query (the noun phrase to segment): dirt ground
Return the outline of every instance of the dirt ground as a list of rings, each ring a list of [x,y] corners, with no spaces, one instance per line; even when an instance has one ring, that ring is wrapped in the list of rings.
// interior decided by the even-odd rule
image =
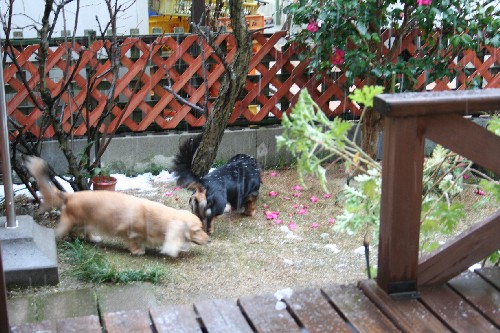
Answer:
[[[168,273],[162,282],[154,286],[157,298],[161,304],[191,303],[198,300],[224,298],[237,298],[241,296],[271,292],[286,288],[299,289],[303,287],[350,283],[367,277],[364,250],[362,246],[362,235],[349,235],[333,231],[335,217],[342,211],[342,203],[337,201],[337,195],[346,183],[345,175],[337,169],[330,172],[328,179],[329,196],[325,193],[314,178],[306,178],[307,187],[300,190],[296,171],[292,169],[264,171],[256,217],[247,217],[235,212],[228,213],[216,220],[211,243],[206,246],[192,245],[190,251],[183,253],[175,259],[158,255],[157,250],[148,250],[145,256],[132,256],[120,242],[114,239],[107,239],[98,246],[112,263],[120,268],[139,269],[157,265],[164,267]],[[174,183],[159,183],[154,185],[154,191],[126,191],[132,194],[161,202],[172,207],[188,209],[189,192],[176,187]],[[69,290],[93,285],[79,281],[67,273],[68,264],[60,254],[60,285],[53,287],[30,288],[10,291],[9,297],[27,293],[47,293],[59,290]],[[56,212],[35,217],[40,223],[53,227],[57,218]],[[467,202],[476,201],[472,188],[466,190],[462,200]],[[377,246],[371,246],[370,261],[373,266],[377,264]],[[278,218],[273,220],[266,217],[266,212],[278,212]],[[488,214],[469,209],[468,215]],[[458,229],[464,229],[467,223],[461,223]]]

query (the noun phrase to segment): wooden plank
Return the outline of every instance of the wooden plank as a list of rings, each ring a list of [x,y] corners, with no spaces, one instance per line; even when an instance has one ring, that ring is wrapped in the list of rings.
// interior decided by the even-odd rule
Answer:
[[[493,286],[487,282],[478,275],[468,271],[449,281],[449,285],[457,292],[470,302],[499,329],[500,327],[500,318],[499,314],[500,304],[500,292]]]
[[[394,323],[396,327],[405,332],[410,332],[414,333],[421,332],[450,332],[450,330],[445,326],[422,304],[417,299],[399,300],[395,300],[386,293],[372,280],[360,281],[360,288],[369,299]]]
[[[150,325],[150,320],[147,312],[138,310],[134,310],[130,311],[126,311],[106,313],[102,316],[103,322],[107,333],[148,333],[152,332]]]
[[[500,151],[500,136],[496,135],[492,132],[468,119],[462,117],[458,115],[433,115],[435,116],[425,117],[425,136],[437,143],[453,151],[470,159],[483,167],[492,171],[500,175],[500,154],[495,154],[490,152]],[[467,140],[463,140],[466,136]]]
[[[389,293],[410,292],[416,290],[421,205],[424,152],[424,137],[418,119],[414,118],[399,118],[385,117],[385,129],[383,141],[382,184],[378,268],[378,276],[377,281],[383,290]]]
[[[154,327],[158,333],[181,333],[186,332],[201,333],[202,329],[197,321],[193,306],[185,304],[186,305],[177,305],[158,307],[154,307],[150,309],[151,316]]]
[[[486,218],[481,222],[475,225],[470,229],[462,233],[442,246],[437,250],[430,254],[423,256],[420,260],[418,268],[418,282],[419,286],[444,283],[453,277],[459,274],[469,267],[497,249],[500,244],[500,209],[492,215]]]
[[[80,317],[63,319],[56,322],[56,328],[57,332],[62,333],[72,332],[73,333],[101,333],[102,329],[100,324],[99,317],[95,315],[86,316]]]
[[[438,316],[450,327],[457,332],[496,332],[495,326],[479,313],[467,302],[455,292],[446,285],[428,287],[420,290],[421,298],[421,302],[429,308]]]
[[[33,323],[29,323],[12,326],[11,327],[11,333],[49,333],[53,332],[53,330],[50,321],[41,321],[43,322]]]
[[[492,105],[500,105],[500,89],[478,89],[476,90],[465,90],[432,92],[413,92],[394,94],[383,94],[379,95],[374,98],[374,109],[384,115],[388,115],[392,117],[400,117],[419,116],[435,114],[451,113],[464,115],[472,112],[488,110],[492,109]]]
[[[499,290],[500,290],[500,267],[498,266],[493,266],[495,267],[490,267],[482,268],[474,271],[478,274],[484,279],[486,280],[493,285]]]
[[[238,301],[238,303],[256,333],[262,333],[280,333],[284,332],[291,333],[300,333],[301,329],[286,309],[280,309],[276,307],[278,300],[271,294],[264,294],[264,295],[241,297]]]
[[[194,306],[200,317],[205,327],[208,332],[231,333],[252,333],[253,331],[238,307],[235,301],[227,300],[212,300],[208,301],[196,302]]]
[[[310,288],[305,290],[295,291],[290,297],[285,300],[289,307],[307,331],[311,333],[344,332],[351,332],[346,323],[322,294],[320,289]]]
[[[362,291],[353,285],[333,285],[322,289],[323,291],[352,326],[359,332],[368,332],[372,333],[381,332],[379,333],[400,332],[389,319],[371,302],[369,298],[364,295]]]

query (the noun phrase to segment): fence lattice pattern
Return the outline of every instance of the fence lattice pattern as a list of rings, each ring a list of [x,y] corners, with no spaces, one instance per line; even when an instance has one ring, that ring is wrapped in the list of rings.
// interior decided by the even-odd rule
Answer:
[[[203,63],[205,62],[209,93],[209,110],[218,93],[223,67],[208,44],[201,44],[205,52],[201,52],[197,35],[171,36],[159,36],[150,42],[146,39],[129,37],[123,40],[120,60],[122,67],[115,89],[114,98],[119,102],[113,109],[108,131],[118,128],[131,132],[174,129],[180,126],[191,127],[201,127],[205,122],[205,116],[178,101],[164,87],[169,84],[179,94],[194,104],[202,105],[205,98]],[[341,70],[319,79],[307,71],[308,61],[297,61],[298,46],[285,47],[283,40],[285,32],[278,32],[271,35],[253,34],[254,50],[244,91],[238,99],[229,123],[257,123],[267,119],[280,119],[283,113],[291,110],[301,89],[306,88],[327,116],[336,116],[344,114],[359,115],[360,109],[346,97],[350,92],[345,86],[347,80]],[[65,71],[77,66],[77,74],[73,79],[70,88],[62,92],[61,121],[66,130],[73,128],[73,135],[82,135],[87,131],[86,122],[75,122],[77,111],[94,125],[105,107],[106,96],[111,80],[110,63],[103,55],[103,41],[95,41],[87,47],[77,44],[62,43],[50,50],[47,68],[49,75],[47,86],[53,96],[60,93]],[[485,88],[500,86],[499,63],[496,49],[487,48],[481,58],[474,51],[466,51],[458,62],[449,64],[460,73],[452,83],[447,79],[439,80],[430,86],[423,73],[417,80],[417,90],[465,89],[473,78],[481,77]],[[33,135],[49,138],[55,133],[52,129],[43,127],[42,113],[30,97],[20,78],[20,74],[14,64],[7,63],[3,72],[6,85],[8,114]],[[38,64],[35,60],[39,45],[28,45],[15,50],[15,57],[23,69],[30,88],[36,88],[39,83]],[[234,37],[229,34],[221,34],[216,43],[228,52],[228,60],[235,54]],[[415,35],[410,35],[402,42],[401,51],[405,50],[411,55],[416,54]],[[80,52],[81,60],[68,62],[67,49],[74,48],[73,55]],[[89,78],[93,69],[95,81],[92,90]],[[92,97],[90,104],[85,104],[88,88]],[[386,31],[382,36],[386,41],[391,37]],[[356,86],[362,86],[365,81],[357,79]],[[138,90],[133,90],[139,80]],[[91,105],[87,110],[82,105]]]

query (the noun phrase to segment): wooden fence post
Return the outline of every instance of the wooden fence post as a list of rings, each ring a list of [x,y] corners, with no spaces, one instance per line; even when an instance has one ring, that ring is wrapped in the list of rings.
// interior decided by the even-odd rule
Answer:
[[[382,165],[382,194],[381,201],[380,234],[377,282],[382,289],[391,294],[415,292],[417,287],[417,273],[419,242],[419,226],[421,207],[423,163],[424,157],[424,137],[417,117],[394,118],[387,115],[384,121],[384,146]]]

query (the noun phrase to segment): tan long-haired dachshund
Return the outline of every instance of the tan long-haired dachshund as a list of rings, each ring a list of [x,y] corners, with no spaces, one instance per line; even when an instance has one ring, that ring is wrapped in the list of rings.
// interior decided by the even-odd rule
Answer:
[[[57,237],[63,237],[73,230],[83,230],[86,237],[95,240],[94,232],[120,237],[128,243],[128,248],[132,254],[141,255],[145,253],[145,246],[152,247],[160,247],[160,253],[174,257],[178,256],[179,252],[188,250],[190,241],[200,245],[209,243],[209,236],[203,230],[202,223],[198,217],[189,211],[175,209],[156,202],[118,192],[106,191],[83,191],[72,193],[64,192],[57,190],[48,177],[48,167],[46,161],[37,157],[27,155],[23,157],[25,165],[36,180],[43,197],[42,211],[54,208],[61,210],[61,218],[56,230]]]

